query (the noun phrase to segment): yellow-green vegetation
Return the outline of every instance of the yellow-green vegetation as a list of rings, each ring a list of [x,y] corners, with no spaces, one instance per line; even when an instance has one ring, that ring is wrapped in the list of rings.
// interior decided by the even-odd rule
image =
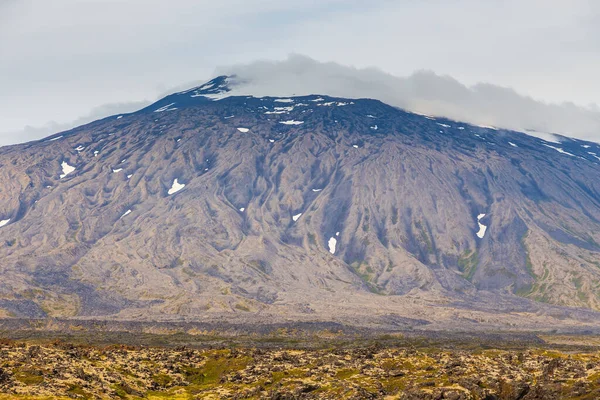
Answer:
[[[21,369],[16,371],[13,378],[25,385],[38,385],[44,383],[44,377],[36,371],[26,370]]]
[[[414,223],[416,228],[419,232],[418,233],[418,237],[421,243],[424,244],[426,249],[427,253],[434,253],[434,248],[432,240],[429,233],[425,228],[425,227],[421,221],[415,221]]]
[[[0,400],[70,400],[74,397],[70,396],[41,396],[35,395],[5,394],[0,394]]]
[[[360,262],[355,260],[350,266],[353,272],[364,282],[371,292],[377,294],[381,294],[381,290],[374,280],[377,276],[372,268],[368,263],[364,261]]]
[[[248,306],[240,302],[235,305],[235,309],[236,309],[240,311],[246,312],[250,312],[251,310]]]
[[[153,376],[152,377],[152,381],[158,385],[159,386],[164,387],[168,387],[173,380],[169,375],[165,374],[157,374]]]
[[[431,341],[421,346],[415,340],[409,345],[382,345],[392,339],[403,339],[396,336],[359,345],[334,346],[325,349],[263,348],[229,348],[209,349],[138,347],[113,345],[108,347],[73,345],[57,342],[33,345],[0,340],[0,399],[60,399],[64,398],[95,399],[265,399],[357,399],[372,398],[401,399],[600,399],[600,353],[596,351],[562,351],[555,348],[509,348],[487,349],[451,344],[452,350],[435,347]],[[584,345],[591,342],[584,337],[549,336],[546,340],[569,345]]]
[[[477,268],[478,258],[478,251],[467,250],[458,258],[458,265],[459,269],[464,277],[468,280],[472,280]]]

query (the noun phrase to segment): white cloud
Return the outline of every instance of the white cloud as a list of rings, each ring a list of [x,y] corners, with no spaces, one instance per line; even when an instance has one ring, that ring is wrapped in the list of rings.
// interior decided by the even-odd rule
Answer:
[[[570,100],[583,104],[598,102],[600,87],[597,72],[600,68],[600,8],[597,2],[589,0],[505,0],[501,1],[459,0],[308,0],[295,2],[276,0],[179,0],[175,2],[160,0],[0,0],[0,131],[20,131],[26,126],[44,126],[50,121],[67,124],[103,104],[153,99],[160,93],[183,82],[210,78],[216,66],[251,62],[257,59],[281,60],[291,53],[306,54],[313,58],[362,68],[376,66],[396,76],[408,76],[414,71],[425,69],[451,76],[468,85],[485,82],[516,88],[519,92],[545,101],[560,102]]]
[[[304,56],[293,55],[284,61],[264,61],[219,69],[220,73],[237,75],[237,93],[264,96],[270,95],[281,96],[320,94],[352,98],[374,98],[391,105],[419,113],[444,117],[480,125],[488,125],[521,131],[532,130],[544,133],[556,133],[588,140],[600,141],[600,113],[596,107],[592,108],[579,107],[571,103],[555,104],[546,103],[518,94],[515,90],[488,84],[478,84],[468,87],[449,76],[441,76],[429,71],[419,71],[408,77],[396,77],[373,68],[359,69],[332,63],[321,63]]]
[[[282,61],[263,61],[218,68],[215,74],[236,75],[231,84],[235,87],[235,95],[276,96],[286,97],[316,94],[347,98],[372,98],[397,107],[422,114],[444,117],[483,126],[492,126],[520,131],[552,141],[552,133],[600,142],[600,109],[596,106],[586,108],[570,103],[554,104],[542,102],[520,94],[514,90],[484,83],[467,86],[448,76],[441,76],[429,71],[419,71],[407,77],[397,77],[374,68],[361,69],[333,63],[322,63],[302,55],[292,55]],[[19,142],[38,138],[110,115],[135,111],[149,105],[148,101],[110,104],[95,108],[85,116],[67,124],[51,123],[41,128],[28,127],[18,134]],[[195,86],[202,82],[195,81],[164,92],[160,97]],[[0,142],[9,143],[15,133],[0,135]]]

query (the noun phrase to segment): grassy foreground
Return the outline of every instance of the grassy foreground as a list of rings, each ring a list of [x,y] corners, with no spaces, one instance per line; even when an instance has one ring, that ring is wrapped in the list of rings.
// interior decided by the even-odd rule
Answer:
[[[592,348],[575,347],[588,343],[585,337],[574,343],[574,338],[546,337],[546,343],[558,343],[562,346],[530,346],[519,348],[461,345],[449,349],[426,342],[384,339],[357,344],[327,342],[317,348],[296,343],[283,343],[257,347],[208,346],[204,348],[175,347],[146,347],[126,345],[95,345],[73,344],[62,341],[0,340],[0,399],[94,399],[98,398],[129,399],[373,399],[590,399],[600,399],[600,353]]]

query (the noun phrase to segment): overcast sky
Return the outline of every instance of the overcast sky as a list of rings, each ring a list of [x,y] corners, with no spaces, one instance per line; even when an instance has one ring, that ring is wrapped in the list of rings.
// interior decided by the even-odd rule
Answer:
[[[588,119],[587,130],[600,128],[597,105],[600,99],[600,1],[589,0],[217,0],[0,0],[0,144],[24,141],[97,117],[135,109],[171,89],[188,83],[208,80],[219,70],[232,70],[228,66],[252,63],[257,60],[284,60],[292,53],[305,55],[315,60],[359,68],[374,67],[390,75],[404,77],[424,69],[469,86],[484,82],[515,89],[519,94],[546,103],[572,102],[580,106],[573,115],[584,112]],[[578,131],[571,134],[587,137]]]

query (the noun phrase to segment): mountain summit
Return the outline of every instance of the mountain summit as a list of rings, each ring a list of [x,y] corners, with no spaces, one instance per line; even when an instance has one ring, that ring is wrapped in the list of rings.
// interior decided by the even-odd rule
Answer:
[[[562,137],[559,144],[515,132],[409,113],[376,100],[336,98],[324,95],[258,98],[238,95],[229,77],[221,76],[199,87],[173,94],[133,114],[114,116],[35,142],[0,149],[0,270],[0,314],[9,317],[41,317],[114,318],[134,320],[180,319],[261,322],[278,320],[329,321],[386,326],[428,326],[432,328],[497,327],[536,328],[598,324],[600,304],[600,145]]]

